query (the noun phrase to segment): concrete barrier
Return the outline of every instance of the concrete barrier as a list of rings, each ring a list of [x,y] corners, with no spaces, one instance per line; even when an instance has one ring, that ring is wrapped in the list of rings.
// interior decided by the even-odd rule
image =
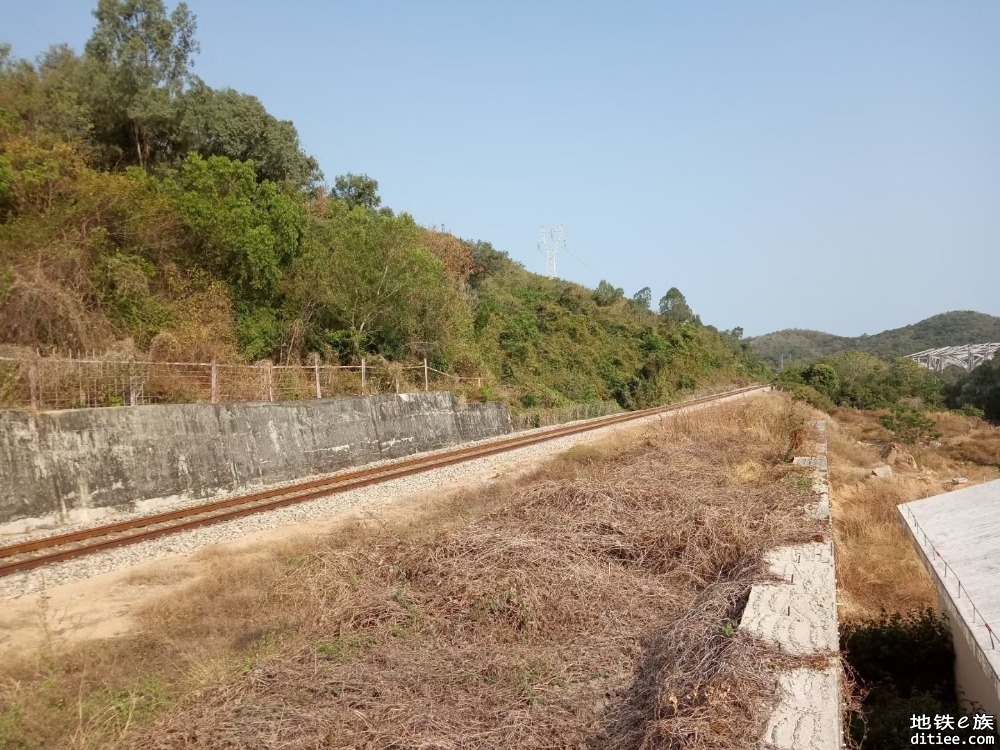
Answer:
[[[291,402],[169,405],[86,409],[32,413],[0,410],[0,534],[17,534],[36,528],[96,519],[121,511],[150,510],[223,493],[249,491],[273,484],[512,432],[511,420],[502,404],[460,405],[453,394],[436,392]]]
[[[821,420],[811,423],[822,437],[814,446],[815,455],[795,457],[792,463],[814,469],[813,486],[818,501],[804,508],[807,515],[823,522],[823,540],[777,548],[767,553],[768,579],[753,586],[739,628],[776,645],[784,653],[813,657],[813,664],[783,671],[777,675],[780,695],[765,729],[760,747],[775,750],[839,750],[843,747],[841,679],[833,535],[830,519],[830,498],[826,430],[826,423]]]

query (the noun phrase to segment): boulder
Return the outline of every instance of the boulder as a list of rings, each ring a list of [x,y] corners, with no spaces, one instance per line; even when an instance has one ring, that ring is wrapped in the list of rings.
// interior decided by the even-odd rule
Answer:
[[[903,466],[912,469],[917,469],[916,459],[899,443],[891,443],[882,448],[881,455],[884,462],[890,466]]]

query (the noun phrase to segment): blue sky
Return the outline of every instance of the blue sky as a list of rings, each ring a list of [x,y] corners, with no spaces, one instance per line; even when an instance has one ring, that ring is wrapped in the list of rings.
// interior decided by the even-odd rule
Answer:
[[[466,238],[486,238],[534,271],[545,270],[536,246],[539,226],[563,224],[569,252],[559,259],[559,276],[592,286],[604,277],[630,294],[649,285],[655,298],[677,285],[704,321],[726,329],[740,324],[749,335],[790,327],[814,328],[844,335],[876,332],[957,308],[1000,314],[1000,2],[980,2],[587,2],[582,0],[342,2],[191,0],[202,50],[194,70],[212,86],[229,86],[257,95],[276,116],[295,121],[306,150],[317,157],[329,181],[343,171],[364,172],[378,179],[385,204]],[[90,0],[0,0],[0,41],[12,42],[16,56],[33,57],[51,43],[63,41],[80,50],[92,29]]]

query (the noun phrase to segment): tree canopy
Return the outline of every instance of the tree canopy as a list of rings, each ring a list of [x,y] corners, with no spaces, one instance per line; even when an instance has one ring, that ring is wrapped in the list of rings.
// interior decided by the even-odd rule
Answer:
[[[94,14],[97,22],[92,35],[85,47],[88,85],[84,92],[97,133],[103,142],[118,149],[122,157],[144,167],[166,147],[165,141],[176,120],[176,102],[192,79],[193,55],[198,52],[195,19],[183,1],[168,15],[161,0],[100,0]]]
[[[700,319],[693,313],[684,296],[677,287],[671,287],[660,300],[659,305],[660,315],[666,320],[680,324],[700,324]]]

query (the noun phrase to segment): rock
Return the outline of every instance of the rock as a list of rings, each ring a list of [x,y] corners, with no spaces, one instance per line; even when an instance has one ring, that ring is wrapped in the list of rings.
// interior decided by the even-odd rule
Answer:
[[[874,468],[871,473],[874,476],[881,478],[888,478],[892,477],[893,473],[892,468],[886,465],[881,465]]]
[[[957,485],[968,483],[969,480],[965,477],[954,477],[950,480],[952,484]]]
[[[884,462],[888,465],[901,465],[913,469],[917,468],[916,459],[898,443],[891,443],[883,448],[881,452],[881,456]]]
[[[930,441],[929,445],[934,448],[938,448],[942,447],[942,443],[939,441]]]

